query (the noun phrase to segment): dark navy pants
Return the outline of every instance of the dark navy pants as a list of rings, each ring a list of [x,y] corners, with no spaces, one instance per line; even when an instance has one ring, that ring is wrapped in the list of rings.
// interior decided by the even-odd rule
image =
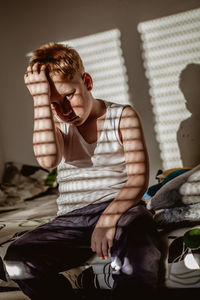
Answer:
[[[102,212],[110,202],[90,205],[61,216],[56,217],[53,221],[40,226],[35,229],[24,234],[11,244],[8,249],[4,259],[7,266],[14,267],[14,273],[9,272],[10,277],[16,282],[24,293],[31,299],[37,300],[46,299],[73,299],[74,292],[70,284],[66,278],[58,273],[81,265],[94,255],[90,247],[92,232]],[[118,267],[117,271],[113,271],[114,285],[112,291],[112,299],[119,299],[123,298],[126,290],[126,295],[130,295],[130,299],[139,292],[140,294],[152,292],[157,287],[159,266],[161,257],[158,234],[151,214],[144,206],[139,204],[126,212],[119,220],[113,245],[110,251],[112,261],[115,261]]]

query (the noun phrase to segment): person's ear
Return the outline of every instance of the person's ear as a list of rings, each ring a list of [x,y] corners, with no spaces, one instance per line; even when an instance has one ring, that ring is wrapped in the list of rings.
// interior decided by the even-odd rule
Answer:
[[[93,81],[91,75],[88,73],[84,72],[82,76],[82,78],[86,86],[88,91],[91,91],[93,87]]]

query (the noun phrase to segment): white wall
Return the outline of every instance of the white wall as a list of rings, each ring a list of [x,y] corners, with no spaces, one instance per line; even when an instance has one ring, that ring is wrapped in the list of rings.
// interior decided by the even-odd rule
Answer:
[[[87,0],[78,0],[74,1],[60,0],[55,1],[47,0],[37,0],[33,1],[25,0],[14,0],[9,2],[1,1],[0,19],[1,37],[1,94],[0,125],[3,142],[0,147],[3,153],[2,157],[4,161],[12,161],[36,164],[32,149],[33,110],[31,98],[23,83],[23,76],[27,63],[25,58],[25,54],[45,43],[51,41],[62,41],[112,29],[117,28],[121,31],[123,52],[128,73],[130,89],[132,100],[143,121],[143,125],[149,153],[151,166],[151,178],[150,182],[153,182],[156,171],[162,167],[158,148],[153,127],[154,123],[148,90],[148,83],[145,77],[141,55],[140,40],[136,25],[140,22],[184,11],[195,8],[199,6],[199,0],[167,0],[163,1],[159,0],[103,0],[99,1]],[[2,165],[0,162],[0,171],[2,171]]]

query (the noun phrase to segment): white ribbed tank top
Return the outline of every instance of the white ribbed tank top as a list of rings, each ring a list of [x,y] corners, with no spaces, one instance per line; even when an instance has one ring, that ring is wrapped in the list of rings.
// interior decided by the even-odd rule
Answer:
[[[67,123],[61,123],[61,129],[66,136],[64,143],[65,153],[58,167],[58,174],[57,179],[59,186],[59,196],[57,200],[58,207],[58,211],[57,215],[61,215],[93,203],[98,203],[110,200],[115,198],[126,181],[127,177],[123,147],[118,132],[120,118],[124,107],[123,105],[105,102],[106,108],[106,114],[103,129],[97,142],[90,144],[86,142],[76,127]]]

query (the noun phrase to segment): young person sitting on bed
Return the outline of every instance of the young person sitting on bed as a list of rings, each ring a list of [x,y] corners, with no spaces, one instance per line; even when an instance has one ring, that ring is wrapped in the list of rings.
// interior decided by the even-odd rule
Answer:
[[[34,152],[38,162],[42,167],[51,169],[57,167],[58,173],[57,179],[59,184],[58,211],[57,216],[53,221],[38,227],[32,231],[26,233],[11,244],[5,257],[6,265],[18,267],[10,276],[30,299],[73,299],[73,291],[67,279],[59,273],[65,270],[80,266],[96,253],[102,259],[106,259],[110,255],[112,263],[114,284],[112,290],[112,299],[121,299],[124,295],[124,291],[131,291],[125,294],[132,299],[133,294],[139,292],[140,294],[153,292],[157,285],[160,254],[158,238],[154,222],[150,213],[140,201],[148,186],[148,158],[140,119],[136,111],[130,105],[121,105],[94,98],[91,92],[93,85],[92,77],[85,70],[81,59],[78,53],[70,47],[59,44],[51,43],[41,47],[34,52],[29,65],[25,74],[25,83],[33,98],[34,112],[34,125],[33,144]]]

